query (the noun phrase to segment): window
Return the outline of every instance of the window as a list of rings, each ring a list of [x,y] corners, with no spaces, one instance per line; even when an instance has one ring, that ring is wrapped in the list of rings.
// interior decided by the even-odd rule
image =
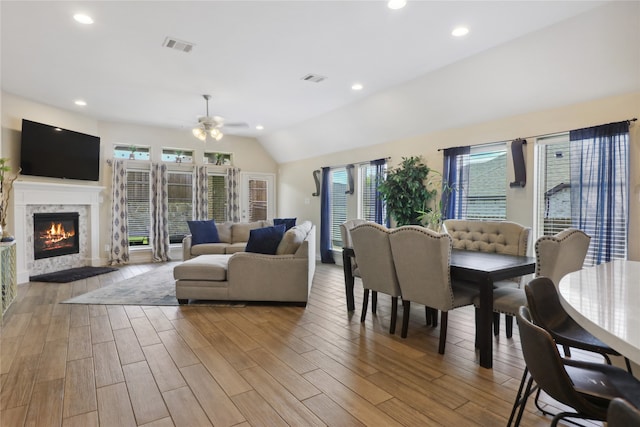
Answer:
[[[150,194],[149,181],[150,175],[149,171],[127,170],[127,205],[129,244],[130,246],[149,245],[150,215]]]
[[[377,189],[376,174],[376,166],[369,164],[361,164],[359,170],[359,206],[359,213],[356,217],[376,222],[375,207]],[[386,204],[382,203],[383,210],[382,215],[382,219],[386,218]]]
[[[188,163],[193,163],[193,151],[187,151],[179,149],[162,149],[162,162]]]
[[[190,234],[187,221],[193,219],[193,188],[192,184],[193,176],[191,172],[181,172],[169,171],[167,175],[168,185],[168,215],[170,243],[181,243],[185,235]]]
[[[213,219],[218,223],[226,221],[226,180],[224,175],[208,175],[208,218]]]
[[[466,206],[462,209],[466,212],[465,219],[482,220],[506,220],[506,144],[502,143],[472,147],[469,156],[469,175],[463,202]]]
[[[114,145],[114,158],[118,159],[141,160],[150,160],[150,151],[149,147],[144,147],[133,145]]]
[[[232,153],[210,152],[205,152],[204,158],[204,162],[213,165],[232,165]]]
[[[256,179],[250,179],[248,183],[249,196],[248,203],[248,215],[249,213],[248,221],[252,222],[260,220],[266,220],[267,218],[268,184],[266,180]]]
[[[536,236],[555,234],[569,227],[579,228],[592,237],[591,244],[583,265],[590,266],[613,259],[626,259],[627,255],[628,191],[627,173],[628,153],[628,133],[620,133],[601,138],[601,137],[570,140],[570,134],[565,134],[537,139],[537,167],[538,185],[536,211]],[[606,202],[599,197],[606,197]]]
[[[340,225],[347,220],[347,173],[346,168],[342,167],[340,168],[332,169],[330,173],[331,187],[331,239],[333,247],[342,247],[342,242],[340,229]]]

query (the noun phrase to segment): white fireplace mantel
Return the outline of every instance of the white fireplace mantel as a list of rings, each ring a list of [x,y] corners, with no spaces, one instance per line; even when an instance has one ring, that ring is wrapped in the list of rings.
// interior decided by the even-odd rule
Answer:
[[[13,185],[14,205],[14,221],[17,255],[17,273],[18,283],[23,283],[29,281],[29,275],[26,252],[33,249],[27,239],[29,231],[26,226],[27,218],[27,206],[32,205],[82,205],[88,207],[88,229],[91,233],[88,237],[88,258],[85,264],[96,266],[100,265],[99,248],[99,211],[102,200],[101,193],[105,187],[100,186],[45,182],[15,181]]]

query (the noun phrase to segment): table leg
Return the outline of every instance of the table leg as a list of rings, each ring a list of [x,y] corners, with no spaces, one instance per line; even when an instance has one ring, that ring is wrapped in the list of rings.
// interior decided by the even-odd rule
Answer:
[[[493,305],[493,282],[490,278],[486,278],[480,285],[480,305],[478,322],[476,326],[477,332],[480,356],[480,366],[487,368],[492,368],[492,346],[493,342],[492,329]]]
[[[343,264],[345,283],[345,291],[347,306],[348,311],[355,311],[354,292],[354,278],[352,272],[351,256],[347,252],[343,250]]]

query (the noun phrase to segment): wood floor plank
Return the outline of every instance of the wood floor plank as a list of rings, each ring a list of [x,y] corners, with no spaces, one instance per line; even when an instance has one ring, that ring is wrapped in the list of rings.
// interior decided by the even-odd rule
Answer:
[[[22,342],[23,337],[14,337],[12,338],[2,339],[0,347],[0,375],[8,373],[15,357]],[[41,340],[44,341],[44,336]]]
[[[255,390],[251,390],[244,393],[239,394],[232,397],[233,402],[240,410],[246,418],[250,425],[278,427],[280,426],[285,427],[289,425],[286,422]]]
[[[65,379],[65,396],[63,408],[63,417],[67,418],[84,413],[97,410],[96,391],[93,362],[92,358],[73,360],[67,362],[67,369]]]
[[[261,367],[280,382],[289,392],[296,396],[300,401],[320,393],[320,391],[302,376],[286,364],[279,358],[264,349],[257,349],[248,353],[255,360],[257,365]]]
[[[37,382],[54,380],[55,379],[64,379],[66,367],[68,342],[65,338],[59,340],[46,342],[45,346],[43,350],[38,368]]]
[[[90,326],[89,315],[89,309],[87,305],[81,304],[74,304],[71,306],[70,317],[70,328],[85,326]]]
[[[109,385],[122,382],[124,381],[124,376],[118,355],[117,349],[114,341],[110,341],[94,344],[93,346],[95,377],[96,387],[100,388]]]
[[[72,327],[69,331],[69,336],[67,356],[67,360],[74,360],[92,357],[93,353],[93,348],[91,340],[91,333],[90,326],[86,325],[87,326]]]
[[[123,366],[123,369],[128,390],[136,421],[139,425],[149,423],[169,416],[168,412],[152,373],[146,361],[142,361]]]
[[[173,360],[162,343],[158,344],[142,347],[147,361],[160,391],[162,392],[175,389],[186,385],[184,380]]]
[[[176,426],[196,426],[203,427],[212,425],[204,411],[198,403],[196,398],[188,387],[182,387],[180,388],[164,392],[163,396],[171,414],[171,416]]]
[[[185,367],[181,369],[184,378],[207,415],[213,424],[218,427],[233,426],[246,420],[238,409],[224,391],[209,373],[203,365],[198,364]]]
[[[28,408],[27,404],[22,406],[0,410],[0,425],[5,426],[23,426],[25,421]]]
[[[125,383],[117,383],[97,389],[98,412],[100,425],[102,427],[136,427],[136,423]]]
[[[20,406],[28,405],[30,400],[32,391],[36,378],[40,354],[34,355],[26,355],[16,357],[9,372],[5,374],[0,392],[0,410],[4,410]]]
[[[158,307],[148,307],[144,309],[145,314],[157,333],[164,331],[173,330],[173,326],[170,321]]]
[[[94,316],[90,317],[90,324],[92,340],[92,343],[95,344],[114,340],[109,319],[107,315],[100,316]]]
[[[134,328],[126,328],[113,331],[114,336],[117,349],[122,366],[129,364],[145,360],[144,354],[133,329]]]
[[[324,422],[305,406],[301,403],[299,399],[287,390],[283,385],[270,375],[261,367],[245,369],[241,373],[244,377],[270,406],[290,425],[319,426],[323,426]]]
[[[158,334],[162,342],[172,358],[175,364],[180,368],[200,363],[199,359],[182,338],[174,329],[160,332]]]
[[[64,390],[64,377],[37,383],[34,388],[25,423],[25,427],[49,427],[60,426],[62,422],[62,414]]]
[[[142,317],[137,317],[130,319],[131,324],[138,340],[141,346],[145,346],[157,344],[161,342],[155,330],[147,318],[144,316]]]
[[[222,355],[212,347],[208,347],[200,347],[193,349],[196,354],[210,373],[230,397],[253,389]]]
[[[153,422],[141,425],[139,426],[142,427],[174,427],[174,424],[171,418],[172,417],[168,417],[160,420],[153,421]]]
[[[340,405],[361,422],[370,426],[400,426],[401,424],[396,421],[355,393],[329,375],[319,369],[302,375],[308,380],[321,390],[325,394],[334,400],[340,402],[344,402]]]
[[[62,427],[99,427],[98,415],[97,411],[92,411],[86,413],[77,415],[69,418],[64,418],[63,421]]]
[[[132,327],[131,326],[129,319],[123,307],[123,306],[112,305],[107,307],[107,311],[111,326],[111,329],[115,331],[115,330]]]
[[[355,418],[348,412],[324,394],[320,394],[307,399],[303,403],[321,419],[327,426],[342,427],[354,427],[365,426]]]

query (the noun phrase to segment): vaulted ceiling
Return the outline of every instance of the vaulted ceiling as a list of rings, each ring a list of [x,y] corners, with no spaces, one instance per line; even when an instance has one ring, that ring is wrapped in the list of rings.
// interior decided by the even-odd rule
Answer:
[[[205,110],[202,94],[212,94],[211,113],[249,126],[227,129],[225,133],[256,137],[279,163],[514,114],[640,89],[640,3],[603,1],[409,1],[405,8],[391,11],[383,1],[151,1],[128,2],[1,1],[1,90],[50,105],[101,119],[184,129],[186,136]],[[194,44],[189,54],[162,46],[167,37]],[[93,17],[93,25],[81,25],[72,19],[80,11]],[[457,39],[450,31],[460,24],[469,28],[469,34]],[[301,79],[310,73],[327,78],[318,84]],[[78,98],[87,102],[84,108],[73,104]],[[362,83],[363,90],[351,90],[353,83]]]

